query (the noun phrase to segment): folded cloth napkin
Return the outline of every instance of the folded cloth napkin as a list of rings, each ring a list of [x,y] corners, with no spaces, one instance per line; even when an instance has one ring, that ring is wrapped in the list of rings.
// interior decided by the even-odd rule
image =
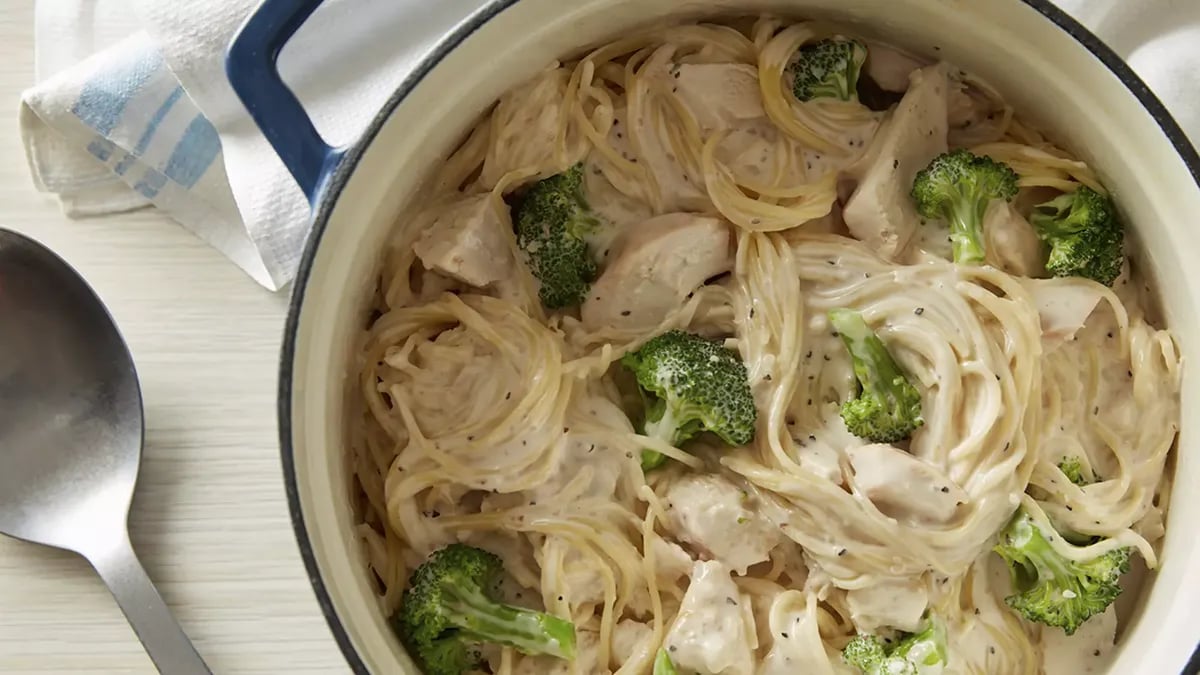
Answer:
[[[153,204],[221,251],[264,286],[278,290],[292,278],[307,233],[309,210],[305,198],[237,98],[224,75],[224,52],[234,33],[259,0],[212,0],[182,3],[171,0],[37,0],[35,15],[37,84],[23,94],[20,122],[31,171],[39,189],[57,194],[70,217],[112,213]],[[435,40],[477,9],[481,0],[327,0],[300,30],[281,55],[280,72],[305,105],[319,131],[334,145],[355,139]]]
[[[154,205],[216,247],[263,285],[275,290],[291,281],[307,233],[309,210],[303,195],[246,112],[224,76],[224,48],[258,0],[211,0],[183,3],[170,0],[36,0],[37,84],[23,95],[20,122],[35,185],[59,196],[67,215],[84,217]],[[327,140],[337,145],[355,138],[434,41],[480,7],[480,0],[327,0],[283,51],[279,67]],[[1194,139],[1200,140],[1200,74],[1200,5],[1196,0],[1059,0],[1060,6],[1077,16],[1120,52],[1163,99]]]

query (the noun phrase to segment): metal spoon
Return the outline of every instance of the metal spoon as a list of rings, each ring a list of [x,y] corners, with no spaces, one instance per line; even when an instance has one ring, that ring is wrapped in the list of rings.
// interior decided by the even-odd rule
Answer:
[[[74,551],[89,560],[114,596],[159,671],[173,675],[207,674],[211,673],[165,605],[134,552],[128,535],[127,520],[143,447],[143,410],[137,375],[127,347],[101,301],[73,269],[45,247],[25,237],[0,229],[0,533],[32,542]]]

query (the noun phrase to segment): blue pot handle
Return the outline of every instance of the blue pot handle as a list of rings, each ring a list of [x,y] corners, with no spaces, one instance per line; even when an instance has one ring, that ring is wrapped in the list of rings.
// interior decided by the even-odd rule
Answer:
[[[235,34],[226,54],[226,72],[233,88],[266,138],[297,182],[311,204],[315,203],[330,175],[344,154],[344,149],[331,146],[320,135],[295,95],[282,80],[276,63],[283,47],[320,4],[323,0],[264,0]]]

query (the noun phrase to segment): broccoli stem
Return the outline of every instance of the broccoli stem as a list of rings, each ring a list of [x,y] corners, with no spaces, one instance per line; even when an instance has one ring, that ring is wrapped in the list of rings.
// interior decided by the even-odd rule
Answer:
[[[842,338],[852,358],[854,372],[862,387],[882,400],[896,396],[896,384],[907,381],[904,373],[878,337],[870,328],[858,312],[845,309],[836,309],[829,312],[829,317],[833,326]]]
[[[959,199],[954,205],[949,218],[950,236],[952,241],[954,262],[961,264],[974,265],[982,264],[985,259],[985,247],[982,233],[984,220],[988,203],[982,200]]]
[[[575,650],[574,624],[553,615],[495,602],[477,585],[456,578],[453,582],[448,580],[441,585],[446,616],[467,636],[480,641],[496,643],[512,647],[526,654],[545,654],[564,659],[573,659]]]
[[[666,649],[660,649],[657,653],[653,668],[653,675],[679,675]]]
[[[1036,528],[1031,519],[1026,516],[1014,523],[1011,529],[1011,545],[1021,550],[1025,555],[1025,560],[1020,562],[1018,566],[1013,568],[1014,586],[1019,591],[1026,590],[1040,579],[1069,579],[1077,574],[1066,565],[1067,559],[1056,553],[1048,542]],[[1031,563],[1036,570],[1035,574],[1028,567]]]
[[[648,413],[656,408],[661,408],[662,416],[655,420],[645,419],[644,430],[646,436],[674,445],[677,441],[679,423],[676,419],[671,405],[647,407]],[[650,449],[643,449],[641,457],[641,464],[643,471],[648,471],[659,467],[666,462],[667,457],[660,452]]]

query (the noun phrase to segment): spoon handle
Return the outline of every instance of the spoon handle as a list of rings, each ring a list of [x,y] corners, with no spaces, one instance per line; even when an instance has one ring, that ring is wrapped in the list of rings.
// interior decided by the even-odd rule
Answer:
[[[89,559],[116,600],[159,672],[171,675],[212,675],[209,669],[168,609],[136,555],[126,533],[122,532],[119,538],[101,552],[87,555]]]

